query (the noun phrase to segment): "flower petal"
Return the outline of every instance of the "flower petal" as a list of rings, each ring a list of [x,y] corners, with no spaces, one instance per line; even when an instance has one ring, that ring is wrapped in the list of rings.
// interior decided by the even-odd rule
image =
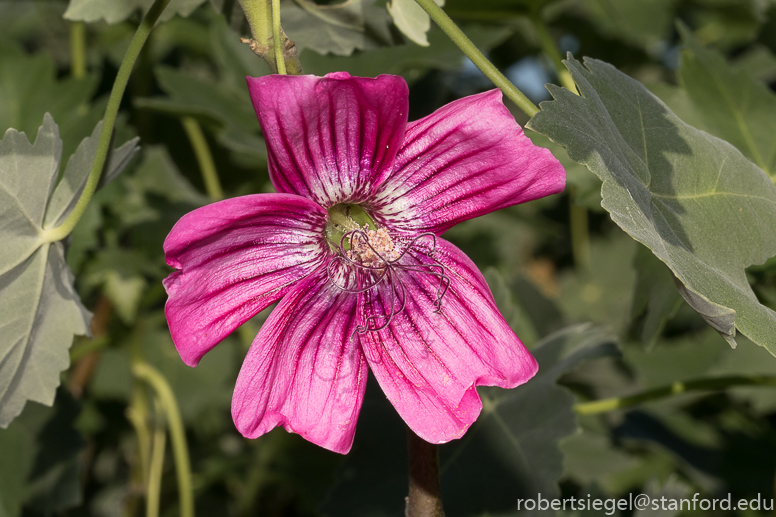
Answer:
[[[321,265],[327,252],[323,237],[328,214],[321,207],[303,197],[285,194],[260,194],[234,198],[211,204],[188,213],[176,223],[163,244],[168,265],[179,269],[168,276],[163,283],[169,295],[165,310],[173,340],[184,362],[190,366],[196,366],[202,356],[240,325],[282,297],[294,283],[308,275]]]
[[[408,87],[402,77],[387,75],[371,78],[350,77],[347,73],[340,72],[323,77],[271,75],[257,78],[247,77],[249,91],[267,143],[270,176],[277,191],[302,195],[327,208],[337,203],[364,201],[390,172],[394,158],[404,136],[408,110]]]
[[[431,231],[438,234],[463,221],[502,208],[563,191],[565,183],[565,171],[548,149],[535,146],[528,138],[501,101],[501,91],[493,90],[452,102],[426,117],[408,125],[403,145],[395,160],[395,171],[379,188],[371,204],[377,218],[385,225],[412,231]]]
[[[438,238],[432,260],[415,245],[402,259],[403,270],[394,269],[395,303],[399,307],[403,292],[406,299],[405,309],[396,313],[385,329],[358,334],[369,365],[386,395],[408,425],[418,436],[432,443],[443,443],[462,436],[480,413],[482,404],[474,386],[493,385],[509,389],[523,383],[536,373],[539,366],[499,313],[485,280],[471,261],[452,244]],[[359,309],[365,318],[378,315],[372,327],[378,327],[387,320],[378,317],[390,312],[389,282],[383,281],[380,288],[365,292],[359,298]],[[441,312],[437,312],[434,303],[438,296],[441,279],[432,273],[442,271],[435,261],[445,267],[450,280],[449,287],[442,298]]]
[[[353,441],[357,418],[362,403],[368,372],[366,361],[355,336],[357,296],[336,288],[328,279],[327,268],[323,268],[299,284],[283,299],[264,324],[249,351],[237,380],[232,405],[232,415],[238,430],[246,437],[255,438],[280,425],[288,431],[297,433],[307,440],[335,452],[344,453],[349,451]]]

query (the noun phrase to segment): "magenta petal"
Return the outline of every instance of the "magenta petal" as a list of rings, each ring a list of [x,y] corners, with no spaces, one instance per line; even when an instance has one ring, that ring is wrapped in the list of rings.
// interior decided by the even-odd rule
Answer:
[[[249,91],[267,143],[270,176],[277,191],[302,195],[326,207],[345,201],[356,202],[365,200],[390,172],[394,158],[404,136],[408,110],[408,90],[405,80],[398,76],[384,75],[374,78],[351,77],[346,73],[341,72],[323,77],[271,75],[257,78],[247,77]]]
[[[395,172],[380,186],[372,203],[375,214],[384,225],[414,231],[430,231],[439,234],[460,222],[502,208],[562,191],[565,183],[565,171],[548,149],[535,146],[528,138],[501,101],[501,91],[493,90],[452,102],[426,117],[408,125],[403,145],[395,159]]]
[[[393,282],[397,304],[403,294],[407,296],[404,311],[396,313],[386,329],[360,334],[361,345],[370,367],[386,395],[408,425],[419,436],[430,443],[442,443],[461,437],[479,415],[482,404],[474,386],[489,385],[511,388],[528,381],[537,372],[538,364],[500,315],[486,282],[475,266],[460,250],[442,239],[437,239],[437,247],[432,256],[447,269],[451,284],[443,297],[441,313],[437,313],[434,304],[441,279],[429,272],[438,272],[440,267],[429,267],[433,260],[416,250],[411,250],[402,260],[403,270],[397,270],[398,277]],[[387,314],[389,305],[388,282],[382,282],[381,288],[368,291],[360,296],[359,307],[365,317]],[[378,325],[386,319],[378,318]]]
[[[326,267],[299,284],[283,299],[264,324],[249,351],[237,380],[232,405],[232,414],[238,430],[246,437],[255,438],[280,425],[290,432],[298,433],[307,440],[335,452],[344,453],[350,451],[367,379],[367,365],[355,334],[357,296],[338,289],[329,281]]]
[[[328,215],[321,207],[303,197],[285,194],[261,194],[239,197],[211,204],[188,213],[176,223],[163,244],[168,265],[178,268],[163,281],[168,294],[165,311],[173,340],[184,362],[194,367],[203,355],[240,325],[283,296],[294,284],[320,266],[327,252],[322,238]]]

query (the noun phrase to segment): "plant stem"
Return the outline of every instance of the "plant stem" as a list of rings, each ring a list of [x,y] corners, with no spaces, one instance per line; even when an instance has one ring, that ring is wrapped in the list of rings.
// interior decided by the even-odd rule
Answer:
[[[739,386],[767,386],[776,387],[776,376],[745,376],[741,375],[698,379],[682,382],[676,382],[670,385],[648,390],[631,396],[605,399],[601,400],[575,404],[574,409],[578,414],[587,415],[597,414],[634,406],[646,402],[660,399],[687,392],[696,391],[719,390]]]
[[[245,15],[249,25],[253,39],[263,46],[267,46],[272,37],[271,11],[270,6],[270,0],[239,0],[239,3]]]
[[[407,436],[408,440],[409,491],[406,500],[405,517],[444,517],[440,490],[438,446],[427,442],[416,435],[412,430],[408,428]]]
[[[553,39],[549,32],[548,27],[541,17],[540,13],[536,12],[531,17],[532,24],[538,35],[543,51],[553,62],[556,68],[559,80],[562,86],[568,89],[576,95],[577,91],[576,86],[570,73],[562,63],[562,58]]]
[[[177,404],[172,390],[163,375],[156,369],[144,362],[137,362],[132,367],[133,375],[149,384],[155,392],[164,411],[169,428],[176,468],[180,503],[180,517],[194,517],[193,493],[190,463],[185,431]]]
[[[572,253],[575,264],[582,271],[590,271],[590,245],[589,232],[588,213],[587,209],[574,203],[574,199],[576,194],[576,188],[570,188],[569,206],[570,228],[571,235]]]
[[[117,74],[108,102],[103,120],[103,124],[90,174],[83,191],[76,205],[71,213],[59,227],[44,230],[40,238],[44,242],[54,242],[65,238],[70,234],[83,214],[96,189],[110,150],[112,136],[119,107],[134,65],[151,31],[162,12],[171,0],[156,0],[141,22],[129,46]]]
[[[159,517],[159,512],[162,477],[164,461],[166,440],[164,421],[164,414],[157,399],[155,402],[156,414],[156,421],[153,436],[151,458],[148,479],[146,498],[146,517]]]
[[[71,22],[70,29],[71,72],[72,77],[79,79],[86,77],[86,38],[85,23],[80,21]]]
[[[206,192],[212,201],[218,201],[224,199],[224,194],[219,179],[216,167],[206,139],[200,125],[194,117],[186,116],[181,119],[182,124],[193,148],[205,184]]]
[[[282,43],[280,19],[280,0],[272,0],[272,22],[273,44],[275,56],[275,60],[277,65],[278,74],[285,75],[287,74],[283,52]]]
[[[531,118],[540,110],[485,57],[447,14],[432,0],[415,0],[448,36],[463,52],[495,85],[501,89],[505,96],[511,100],[525,113]]]

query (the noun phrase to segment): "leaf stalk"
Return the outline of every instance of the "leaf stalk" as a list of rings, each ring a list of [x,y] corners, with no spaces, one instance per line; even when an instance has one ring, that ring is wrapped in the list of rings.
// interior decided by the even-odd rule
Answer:
[[[91,170],[83,191],[74,209],[60,226],[44,230],[41,235],[41,240],[48,243],[55,242],[63,239],[71,233],[82,216],[97,187],[103,170],[109,155],[114,128],[121,101],[125,92],[132,70],[143,47],[159,17],[171,0],[156,0],[141,22],[133,37],[118,71],[108,102],[103,120],[103,124]]]
[[[776,376],[748,376],[738,375],[720,377],[696,379],[682,382],[678,381],[668,385],[648,390],[631,396],[610,398],[589,402],[579,403],[574,406],[574,410],[581,415],[590,415],[603,413],[635,406],[640,404],[689,392],[698,391],[720,390],[740,386],[765,386],[776,387]]]
[[[195,118],[187,116],[180,119],[194,151],[203,179],[207,194],[212,201],[218,201],[224,199],[224,195],[215,164],[208,144],[200,125]]]
[[[175,397],[169,384],[160,372],[145,362],[138,362],[132,365],[132,373],[140,380],[144,381],[154,390],[167,421],[169,429],[177,475],[181,517],[194,517],[194,502],[190,461],[185,431],[180,413]]]
[[[540,109],[534,104],[492,64],[446,13],[432,0],[415,0],[448,36],[483,73],[490,80],[501,89],[505,96],[511,100],[528,116],[533,117]]]

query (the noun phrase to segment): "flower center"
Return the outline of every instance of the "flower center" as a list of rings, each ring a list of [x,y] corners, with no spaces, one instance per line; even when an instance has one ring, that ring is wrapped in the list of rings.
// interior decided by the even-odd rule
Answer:
[[[326,229],[326,237],[335,255],[327,267],[330,282],[337,288],[348,293],[362,293],[367,301],[362,323],[355,328],[354,334],[381,330],[390,325],[396,315],[405,310],[408,294],[403,282],[407,275],[427,275],[433,278],[436,286],[430,288],[434,292],[432,305],[434,312],[440,313],[442,309],[442,300],[449,287],[451,280],[444,265],[434,258],[437,237],[431,232],[402,236],[392,236],[386,228],[377,228],[371,217],[358,205],[336,205],[329,210],[329,219]]]

